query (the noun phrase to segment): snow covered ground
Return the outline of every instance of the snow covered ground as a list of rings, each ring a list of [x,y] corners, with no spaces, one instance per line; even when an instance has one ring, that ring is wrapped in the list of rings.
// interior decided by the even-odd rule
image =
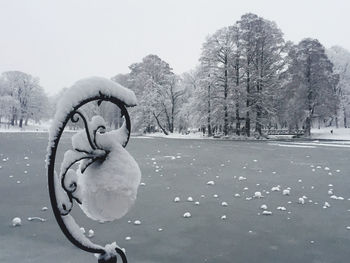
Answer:
[[[0,133],[7,133],[16,132],[14,133],[23,132],[48,132],[51,122],[52,121],[48,121],[37,124],[32,123],[27,126],[22,126],[24,127],[20,128],[17,126],[12,126],[7,124],[1,123],[0,126]]]
[[[209,139],[206,137],[202,135],[204,134],[200,132],[194,133],[185,134],[175,133],[170,133],[167,135],[163,134],[165,133],[158,132],[157,133],[147,134],[146,133],[145,137],[157,137],[161,138],[178,139]]]
[[[315,139],[319,139],[338,140],[350,140],[350,128],[343,128],[327,127],[329,128],[314,129],[313,128],[311,132],[312,134],[312,138]],[[333,134],[330,132],[333,131]]]
[[[347,262],[350,255],[350,205],[349,148],[330,146],[326,143],[296,147],[293,143],[282,142],[199,140],[169,140],[161,138],[143,139],[131,139],[127,148],[139,164],[143,175],[136,204],[126,216],[116,222],[100,224],[88,219],[75,203],[72,214],[88,236],[91,229],[94,234],[92,239],[95,243],[103,244],[115,241],[125,249],[130,262],[157,262],[161,263],[196,262],[213,262],[217,263],[236,262],[282,262],[286,263],[305,262]],[[0,242],[0,262],[96,262],[93,256],[72,246],[59,230],[50,208],[44,162],[48,134],[40,133],[2,133],[0,137]],[[58,153],[60,163],[65,148],[70,148],[70,134],[64,134],[62,147]],[[16,217],[21,218],[21,225],[14,227],[11,221]],[[289,195],[283,193],[287,188]],[[40,218],[44,220],[27,220]]]
[[[312,134],[311,139],[334,140],[339,140],[350,141],[350,128],[341,128],[330,127],[326,128],[320,128],[322,129],[313,128],[311,131]],[[0,133],[21,132],[48,132],[50,126],[53,120],[43,121],[43,122],[39,124],[31,124],[22,128],[9,126],[2,123],[0,126]],[[133,136],[140,138],[151,138],[153,137],[158,138],[181,139],[208,139],[208,137],[202,135],[204,134],[200,132],[186,134],[174,133],[170,133],[168,136],[163,133],[159,132],[157,133],[148,134],[140,136]],[[292,139],[292,136],[282,136],[269,136],[273,139]],[[332,129],[333,135],[331,132]]]

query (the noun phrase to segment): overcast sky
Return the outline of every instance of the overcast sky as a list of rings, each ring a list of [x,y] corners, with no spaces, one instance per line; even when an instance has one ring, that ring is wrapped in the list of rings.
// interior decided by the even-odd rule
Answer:
[[[339,45],[350,50],[350,0],[239,0],[178,0],[174,1],[162,0],[133,1],[121,0],[97,0],[93,1],[83,0],[0,0],[0,72],[11,70],[20,70],[40,78],[41,84],[49,94],[54,94],[64,87],[69,87],[78,79],[90,76],[102,76],[110,78],[118,73],[127,73],[129,64],[140,61],[145,56],[151,53],[156,54],[169,63],[176,73],[181,73],[194,67],[197,63],[205,37],[222,27],[234,24],[244,13],[253,12],[267,19],[275,21],[284,33],[286,39],[297,42],[306,37],[318,38],[325,46]]]

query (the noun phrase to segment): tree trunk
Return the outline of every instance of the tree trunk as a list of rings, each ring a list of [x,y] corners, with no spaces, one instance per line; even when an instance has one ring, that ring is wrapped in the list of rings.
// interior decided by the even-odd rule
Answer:
[[[311,122],[313,114],[313,109],[312,104],[313,94],[311,86],[311,61],[310,56],[308,56],[307,61],[307,69],[306,74],[308,85],[308,97],[307,95],[308,103],[308,117],[306,118],[305,136],[310,137],[311,135]]]
[[[262,132],[261,119],[261,108],[259,105],[257,108],[256,121],[256,125],[255,130],[261,137]]]
[[[19,123],[19,127],[22,128],[23,124],[23,118],[21,116]]]
[[[246,132],[246,136],[249,137],[250,137],[250,120],[249,111],[247,111],[246,116],[245,128]]]
[[[165,135],[166,135],[170,134],[164,129],[160,123],[159,118],[158,120],[158,115],[157,117],[153,111],[153,116],[154,116],[156,120],[158,125]]]
[[[305,124],[305,136],[310,137],[311,135],[311,118],[309,115],[306,119]]]
[[[236,105],[236,135],[240,136],[240,122],[239,107],[239,103],[237,98]]]
[[[228,135],[228,109],[227,105],[228,89],[228,79],[227,62],[227,56],[225,56],[225,63],[224,80],[224,127],[223,131],[225,136]]]
[[[336,129],[337,128],[339,128],[338,119],[337,115],[335,118]]]
[[[347,119],[345,107],[343,108],[344,120],[344,128],[347,128]]]
[[[250,108],[249,110],[250,104],[250,97],[249,99],[250,93],[250,76],[249,71],[248,69],[247,76],[247,88],[246,86],[247,94],[247,99],[246,104],[247,108],[245,124],[246,136],[249,137],[250,137],[250,112],[249,114]],[[249,63],[248,66],[249,68]]]
[[[208,112],[207,123],[208,137],[211,137],[212,136],[211,119],[211,105],[210,90],[211,88],[209,84],[208,87]]]

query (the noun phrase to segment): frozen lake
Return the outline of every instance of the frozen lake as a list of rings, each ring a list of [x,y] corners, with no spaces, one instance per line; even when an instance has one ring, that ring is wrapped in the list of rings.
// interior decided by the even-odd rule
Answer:
[[[127,149],[139,163],[143,176],[136,204],[124,218],[115,222],[102,224],[89,220],[75,203],[73,213],[77,223],[87,231],[92,228],[95,232],[94,242],[100,244],[115,241],[126,250],[129,262],[146,263],[156,262],[163,263],[201,262],[222,263],[321,262],[348,262],[350,255],[350,230],[346,230],[350,223],[350,145],[342,142],[251,142],[204,140],[188,140],[153,138],[131,138]],[[0,138],[0,262],[98,262],[93,256],[74,247],[62,234],[54,218],[50,207],[44,159],[46,154],[47,133],[1,133]],[[12,227],[10,221],[15,217],[22,218],[22,227]],[[63,139],[63,147],[70,147],[70,135],[66,134]],[[48,219],[44,222],[27,220],[28,216]],[[271,215],[262,215],[264,203]],[[260,192],[263,198],[253,198],[255,192]],[[283,195],[283,190],[290,188],[290,195]],[[190,218],[182,217],[187,211],[191,214]],[[40,211],[45,206],[49,207],[48,211]],[[134,220],[139,220],[141,224],[135,225]],[[326,201],[331,207],[324,208]],[[58,154],[62,158],[63,148]],[[179,196],[180,202],[173,202]],[[305,204],[299,204],[301,197]],[[193,201],[186,201],[191,196]]]

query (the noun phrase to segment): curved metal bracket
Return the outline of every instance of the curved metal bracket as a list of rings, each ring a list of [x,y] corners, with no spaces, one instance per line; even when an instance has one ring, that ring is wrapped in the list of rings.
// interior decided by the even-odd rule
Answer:
[[[47,168],[48,178],[48,183],[51,205],[57,222],[65,236],[76,246],[81,249],[88,252],[101,254],[98,260],[99,263],[113,263],[117,262],[117,253],[121,258],[123,263],[127,263],[127,259],[125,254],[121,248],[114,247],[116,254],[106,250],[105,247],[93,243],[87,238],[83,236],[84,240],[74,232],[72,225],[76,224],[72,216],[69,214],[73,205],[73,199],[80,203],[81,203],[78,197],[74,193],[77,187],[76,182],[72,181],[68,185],[64,183],[67,173],[72,166],[79,161],[86,159],[87,161],[82,170],[82,174],[88,166],[97,160],[105,158],[107,152],[101,149],[100,149],[96,143],[96,136],[97,132],[105,130],[105,126],[101,125],[92,130],[92,133],[86,118],[79,108],[92,101],[97,101],[99,106],[104,101],[108,101],[114,104],[120,108],[122,117],[124,116],[125,125],[128,132],[127,139],[123,145],[124,148],[129,142],[131,127],[130,117],[124,103],[116,97],[103,95],[101,92],[99,95],[84,100],[78,103],[66,117],[59,129],[55,138],[49,148],[49,152]],[[57,175],[55,173],[55,164],[57,148],[61,137],[66,126],[69,121],[76,122],[81,118],[82,119],[85,129],[89,144],[92,150],[90,153],[80,149],[74,149],[82,155],[75,155],[75,157],[71,163],[65,167],[64,171],[61,171],[60,181],[56,179]],[[59,208],[58,199],[56,195],[56,188],[60,186],[64,192],[68,195],[71,206],[69,207],[63,207],[64,213]]]

